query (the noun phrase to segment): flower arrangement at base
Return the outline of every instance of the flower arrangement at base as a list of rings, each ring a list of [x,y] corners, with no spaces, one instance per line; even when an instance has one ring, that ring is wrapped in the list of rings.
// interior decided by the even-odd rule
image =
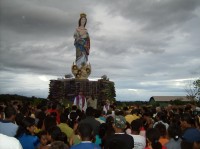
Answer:
[[[87,79],[91,73],[91,65],[89,64],[82,65],[81,68],[78,68],[76,64],[73,63],[72,67],[71,68],[72,72],[76,79]]]

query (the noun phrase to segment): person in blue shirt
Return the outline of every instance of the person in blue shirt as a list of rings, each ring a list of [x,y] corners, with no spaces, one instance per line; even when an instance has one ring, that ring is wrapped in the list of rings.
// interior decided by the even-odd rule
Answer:
[[[37,148],[40,142],[38,137],[34,134],[34,131],[36,127],[35,126],[35,119],[30,117],[25,117],[22,121],[22,123],[20,127],[19,125],[19,129],[18,129],[15,137],[19,140],[23,148],[24,149],[33,149]]]

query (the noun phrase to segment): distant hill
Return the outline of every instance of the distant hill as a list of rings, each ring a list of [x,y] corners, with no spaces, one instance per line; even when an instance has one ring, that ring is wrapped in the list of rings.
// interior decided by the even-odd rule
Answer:
[[[19,101],[24,102],[37,103],[42,100],[46,100],[43,98],[38,98],[34,96],[30,97],[22,96],[23,95],[11,94],[0,94],[0,102],[4,102]]]

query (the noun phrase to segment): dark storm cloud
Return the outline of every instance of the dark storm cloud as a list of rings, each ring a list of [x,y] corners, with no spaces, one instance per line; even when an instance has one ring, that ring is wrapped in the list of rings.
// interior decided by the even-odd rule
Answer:
[[[2,27],[5,27],[18,33],[23,34],[37,34],[38,36],[41,34],[46,34],[48,35],[54,33],[61,35],[66,35],[66,32],[71,30],[73,28],[70,28],[75,22],[76,21],[69,12],[63,11],[52,7],[48,7],[40,5],[36,5],[30,1],[15,1],[5,0],[1,2],[1,14],[0,16],[2,21],[1,22]],[[65,34],[62,33],[65,32]]]
[[[163,94],[167,95],[174,94],[180,94],[184,84],[180,81],[173,81],[176,79],[184,79],[198,76],[200,63],[199,59],[200,51],[199,46],[200,40],[200,32],[199,27],[200,21],[200,1],[190,0],[146,0],[142,1],[136,0],[128,0],[124,1],[118,0],[101,0],[103,1],[79,0],[68,1],[62,0],[0,0],[0,71],[2,72],[0,76],[0,87],[5,86],[4,91],[10,93],[22,93],[26,90],[26,94],[37,93],[40,95],[48,90],[48,79],[64,77],[65,74],[71,73],[71,66],[75,59],[75,51],[73,35],[74,31],[78,24],[79,14],[84,11],[87,15],[88,21],[87,26],[91,39],[91,46],[89,60],[92,66],[92,71],[91,78],[98,78],[105,74],[116,83],[116,90],[125,97],[132,93],[141,94],[141,100],[145,93],[145,99],[153,94]],[[12,82],[18,86],[27,86],[27,89],[16,90],[19,88],[12,86]],[[41,87],[36,86],[41,83]],[[25,80],[20,82],[17,80]],[[122,95],[118,96],[122,99]]]
[[[12,71],[16,71],[16,69],[19,71],[31,72],[43,74],[52,74],[54,75],[59,74],[59,70],[64,70],[64,67],[66,67],[66,65],[62,65],[60,64],[65,64],[66,58],[67,56],[69,60],[73,56],[71,50],[66,47],[67,43],[66,42],[62,43],[59,43],[55,45],[51,45],[51,43],[44,44],[40,45],[36,45],[39,43],[35,42],[37,43],[19,44],[7,45],[1,48],[0,63],[2,64],[0,68],[2,71],[2,69],[6,69]],[[2,51],[2,49],[6,49],[6,51]],[[71,51],[69,52],[66,51]],[[73,61],[72,59],[70,60]]]
[[[155,31],[170,31],[171,29],[178,28],[184,23],[196,16],[194,13],[195,9],[199,8],[200,4],[200,1],[196,0],[189,0],[191,1],[185,0],[145,0],[143,1],[134,0],[130,1],[126,1],[126,4],[122,1],[114,1],[116,2],[110,1],[106,3],[110,3],[109,7],[110,9],[110,13],[113,14],[121,14],[130,19],[133,21],[139,22],[147,32],[150,31],[150,32]],[[120,10],[119,8],[120,5]]]

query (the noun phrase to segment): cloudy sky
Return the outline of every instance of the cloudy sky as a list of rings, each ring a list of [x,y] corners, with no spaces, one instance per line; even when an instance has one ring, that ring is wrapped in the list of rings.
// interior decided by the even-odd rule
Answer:
[[[79,14],[83,12],[87,14],[88,22],[86,26],[89,32],[91,40],[91,46],[89,60],[92,66],[92,72],[89,79],[99,79],[102,75],[106,74],[110,80],[115,82],[116,93],[117,95],[116,99],[121,101],[128,100],[148,100],[152,96],[186,96],[185,88],[187,84],[200,77],[200,0],[70,0],[0,0],[0,94],[18,94],[26,96],[47,97],[49,89],[49,79],[63,78],[65,74],[71,74],[71,66],[75,59],[75,51],[73,35],[78,24]]]

